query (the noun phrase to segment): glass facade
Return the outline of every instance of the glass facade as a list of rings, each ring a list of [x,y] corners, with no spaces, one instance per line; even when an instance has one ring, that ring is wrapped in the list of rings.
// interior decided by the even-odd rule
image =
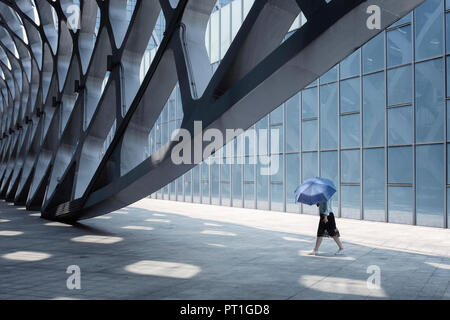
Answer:
[[[332,201],[335,214],[341,217],[438,227],[448,227],[450,191],[450,151],[448,130],[450,123],[450,90],[448,54],[450,50],[450,0],[427,0],[424,4],[357,50],[328,72],[255,124],[256,146],[253,151],[245,150],[242,162],[237,155],[227,163],[211,164],[204,162],[180,179],[181,183],[174,183],[151,196],[157,198],[310,214],[317,214],[317,208],[296,204],[293,195],[295,188],[305,179],[319,175],[334,180],[338,190]],[[213,65],[219,63],[236,33],[252,2],[245,0],[223,1],[212,15],[205,42]],[[156,144],[165,142],[171,122],[180,120],[179,114],[166,117],[163,113],[159,128],[154,131],[152,138]],[[224,148],[235,147],[239,138]],[[271,174],[264,174],[270,162]]]

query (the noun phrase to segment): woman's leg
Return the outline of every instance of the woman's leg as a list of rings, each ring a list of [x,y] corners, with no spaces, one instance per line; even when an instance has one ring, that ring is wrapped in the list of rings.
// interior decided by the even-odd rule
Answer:
[[[339,237],[338,236],[334,236],[333,238],[338,246],[340,250],[343,250],[344,249],[341,241]]]
[[[315,246],[314,251],[318,251],[319,248],[322,242],[323,238],[324,237],[317,237],[316,241],[316,245]]]

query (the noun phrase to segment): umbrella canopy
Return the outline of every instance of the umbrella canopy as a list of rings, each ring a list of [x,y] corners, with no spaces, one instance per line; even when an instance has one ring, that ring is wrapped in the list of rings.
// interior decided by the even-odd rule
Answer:
[[[317,178],[308,179],[297,188],[295,192],[295,197],[296,201],[302,203],[306,204],[311,205],[328,201],[332,197],[336,191],[336,187],[332,181],[324,178],[316,177]]]

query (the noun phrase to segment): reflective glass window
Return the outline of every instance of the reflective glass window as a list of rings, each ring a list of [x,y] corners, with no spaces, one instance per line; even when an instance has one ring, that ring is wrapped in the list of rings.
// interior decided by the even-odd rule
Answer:
[[[345,185],[341,187],[341,217],[345,218],[360,219],[361,216],[360,211],[360,186],[351,186]]]
[[[296,154],[286,154],[286,169],[290,171],[286,173],[286,202],[291,204],[295,203],[295,198],[294,193],[296,189],[300,183],[300,163],[299,154],[295,153]]]
[[[225,6],[220,10],[221,18],[221,59],[224,57],[231,43],[231,25],[230,27],[231,19],[231,6]]]
[[[364,146],[379,146],[384,145],[385,133],[385,89],[384,72],[373,74],[363,77],[363,128]]]
[[[411,103],[412,99],[412,69],[410,65],[394,69],[388,70],[387,76],[388,86],[388,106],[396,105],[408,103]]]
[[[317,125],[318,121],[316,120],[309,120],[307,121],[303,121],[302,124],[302,148],[304,151],[317,150],[318,146],[318,136]]]
[[[338,71],[338,70],[337,66],[336,66],[332,68],[327,72],[320,78],[320,83],[323,84],[337,81]]]
[[[232,192],[233,200],[242,200],[242,165],[237,163],[236,163],[232,165]]]
[[[363,166],[364,170],[363,179],[363,186],[364,184],[363,192],[364,214],[364,219],[375,221],[385,221],[385,188],[386,184],[385,177],[385,148],[377,148],[375,149],[365,149],[363,157],[364,161]]]
[[[341,150],[341,183],[360,183],[360,150]]]
[[[338,94],[337,83],[321,86],[320,93],[320,135],[321,149],[333,149],[337,148],[338,142]]]
[[[351,114],[349,115],[345,115],[341,116],[341,147],[344,148],[360,147],[360,114]]]
[[[356,50],[356,51],[346,58],[340,63],[340,75],[341,79],[343,79],[359,75],[360,73],[360,50]]]
[[[410,106],[403,107],[395,108],[388,109],[388,145],[403,144],[411,144],[413,141],[413,108]]]
[[[375,71],[380,70],[384,68],[384,33],[382,32],[363,46],[362,50],[363,58],[362,56],[363,64],[363,72],[366,73]]]
[[[419,60],[436,56],[442,54],[443,28],[442,28],[443,0],[427,0],[415,10],[414,16],[415,20],[415,47],[416,59]]]
[[[361,102],[360,101],[361,96],[360,93],[361,92],[360,87],[360,78],[352,78],[354,79],[345,80],[340,82],[340,99],[341,103],[340,110],[341,113],[359,111]]]
[[[286,102],[285,108],[286,112],[286,152],[296,152],[300,150],[300,122],[299,99],[299,95],[297,94]]]
[[[388,149],[388,182],[392,184],[411,184],[413,179],[413,160],[412,147],[394,147]]]
[[[388,218],[389,222],[394,223],[409,224],[413,224],[413,194],[412,187],[408,187],[390,186],[388,189],[388,199],[389,197],[388,206]]]
[[[443,63],[442,59],[436,59],[416,64],[416,93],[416,132],[417,142],[429,142],[442,141],[444,137],[444,90],[443,67]]]
[[[439,227],[443,227],[444,197],[445,184],[444,171],[444,150],[443,145],[421,145],[416,147],[416,201],[417,223],[418,225]]]
[[[311,88],[303,90],[302,93],[302,117],[303,119],[314,118],[318,116],[318,90],[316,86],[315,88]]]
[[[325,152],[321,152],[320,159],[320,175],[321,177],[329,179],[334,182],[335,186],[338,187],[338,152],[336,151],[327,151]]]
[[[387,66],[390,67],[398,65],[410,63],[412,59],[412,49],[411,30],[411,26],[407,25],[387,32]]]

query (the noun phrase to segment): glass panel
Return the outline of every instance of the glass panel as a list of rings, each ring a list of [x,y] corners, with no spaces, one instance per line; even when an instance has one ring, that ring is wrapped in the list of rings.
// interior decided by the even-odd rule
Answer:
[[[364,140],[364,146],[379,146],[384,145],[385,133],[385,99],[384,72],[374,74],[363,77],[363,126],[364,130],[363,134]]]
[[[224,157],[223,163],[224,162],[221,166],[221,181],[231,181],[230,178],[230,174],[231,168],[229,164],[225,164],[226,160]]]
[[[254,161],[254,158],[247,158],[244,167],[244,181],[254,181],[255,179],[255,175],[254,171],[255,167],[254,164],[251,164],[252,161]]]
[[[284,149],[284,135],[283,128],[282,124],[277,126],[272,126],[270,130],[271,136],[270,146],[270,150],[271,154],[273,154],[282,153]],[[278,140],[277,138],[278,135]]]
[[[257,144],[258,150],[258,155],[265,155],[269,154],[269,138],[268,131],[269,133],[268,126],[268,117],[266,116],[254,125],[257,131],[258,140]]]
[[[306,153],[302,153],[302,181],[304,181],[310,178],[315,178],[318,174],[318,170],[317,166],[318,166],[317,152],[310,152]]]
[[[360,78],[356,78],[352,79],[346,80],[340,82],[341,89],[340,96],[341,104],[341,108],[340,112],[342,113],[355,111],[359,111],[361,102],[360,101]]]
[[[214,199],[219,199],[220,195],[220,187],[219,189],[220,182],[219,178],[220,168],[218,164],[214,163],[210,165],[211,169],[211,197],[216,198]]]
[[[313,150],[317,150],[318,148],[318,138],[317,125],[318,121],[316,120],[311,120],[307,121],[303,121],[302,126],[302,149],[305,151]]]
[[[281,211],[283,208],[283,184],[273,184],[272,182],[271,187],[271,209]]]
[[[448,188],[446,189],[447,193],[447,228],[450,228],[450,189]]]
[[[450,141],[450,100],[447,100],[446,104],[447,112],[447,141]]]
[[[329,151],[325,152],[321,152],[320,163],[320,175],[321,177],[329,179],[334,182],[335,186],[339,188],[338,177],[338,152],[336,151]],[[337,194],[333,197],[337,198]]]
[[[191,185],[192,187],[191,178],[191,172],[190,172],[186,174],[184,179],[185,183],[185,201],[191,201],[191,197],[192,193],[191,192],[192,190]]]
[[[209,167],[206,163],[202,163],[201,166],[201,172],[202,184],[201,182],[202,188],[202,202],[205,203],[209,203],[209,194],[210,196],[209,187]]]
[[[233,201],[238,200],[238,201],[242,201],[242,165],[238,164],[237,163],[236,159],[235,158],[236,163],[232,165],[232,189]]]
[[[412,126],[413,122],[413,110],[411,106],[404,107],[388,109],[388,145],[403,144],[412,144],[413,140],[413,130]]]
[[[396,147],[388,149],[388,179],[389,183],[394,184],[411,184],[413,179],[413,162],[412,147]]]
[[[393,30],[387,32],[387,66],[390,67],[397,65],[406,64],[411,62],[412,58],[412,53],[411,26],[409,25]]]
[[[300,161],[299,154],[286,154],[286,170],[290,170],[286,174],[286,203],[293,204],[295,203],[295,197],[294,193],[296,189],[300,184]]]
[[[306,89],[302,91],[302,118],[304,119],[313,118],[317,117],[318,113],[318,91],[317,87],[314,88]]]
[[[271,155],[270,159],[271,169],[270,173],[271,175],[271,181],[274,182],[283,182],[283,171],[284,161],[284,157],[281,153],[281,155]]]
[[[344,148],[360,147],[360,114],[353,114],[341,116],[341,147]]]
[[[300,147],[300,127],[299,129],[300,123],[299,98],[298,94],[286,102],[286,146],[286,152],[298,152]]]
[[[392,27],[394,27],[408,23],[411,23],[411,19],[412,15],[410,12],[409,14],[402,18],[391,26]]]
[[[268,209],[268,177],[265,173],[264,168],[267,168],[266,164],[265,166],[266,161],[265,160],[263,165],[260,160],[259,162],[258,160],[257,171],[257,194],[258,208]]]
[[[313,87],[318,85],[318,79],[315,80],[305,87],[308,88]]]
[[[234,38],[237,34],[239,30],[242,23],[242,2],[239,0],[237,1],[233,1],[232,4],[232,37]]]
[[[450,184],[450,144],[447,144],[447,182],[445,183]]]
[[[346,218],[360,219],[361,215],[360,214],[360,186],[341,186],[341,217]]]
[[[177,179],[177,193],[178,195],[177,200],[182,201],[184,200],[183,197],[184,188],[182,187],[184,186],[183,177],[181,177]]]
[[[385,221],[385,187],[386,183],[385,178],[385,148],[378,148],[376,149],[368,149],[364,150],[364,176],[363,186],[364,220],[381,221]]]
[[[341,183],[360,183],[360,150],[341,150]]]
[[[415,47],[416,59],[419,60],[443,54],[442,53],[442,43],[443,37],[442,18],[443,11],[442,0],[427,0],[415,10],[414,19],[415,17]]]
[[[418,225],[439,227],[443,227],[444,197],[445,183],[444,172],[444,154],[443,145],[426,145],[424,146],[417,146],[416,151],[416,200],[417,222]]]
[[[253,203],[255,199],[254,196],[255,196],[254,183],[245,182],[244,185],[244,198],[246,202],[246,207],[254,207],[254,203]]]
[[[321,149],[336,149],[338,145],[338,96],[337,83],[321,86],[320,93],[320,125],[321,135],[320,139],[321,143]]]
[[[270,123],[272,124],[276,124],[283,123],[283,110],[284,104],[274,109],[270,114]]]
[[[375,71],[380,70],[384,68],[384,33],[380,33],[380,34],[371,40],[365,45],[364,45],[362,49],[363,55],[363,72],[366,73]]]
[[[246,131],[242,137],[244,144],[244,155],[247,156],[251,155],[255,155],[256,151],[256,145],[257,139],[256,132],[252,126],[250,129]]]
[[[446,52],[449,53],[450,51],[450,13],[446,13],[446,46]]]
[[[310,178],[313,178],[318,176],[318,156],[317,152],[309,152],[307,153],[303,153],[302,156],[302,182]],[[318,215],[318,210],[316,206],[314,206],[302,205],[303,209],[303,213],[312,214]]]
[[[393,187],[388,187],[388,194],[389,202],[388,200],[389,212],[389,222],[394,223],[409,224],[413,224],[413,192],[411,187]]]
[[[221,16],[221,59],[224,57],[231,43],[231,29],[230,25],[231,21],[230,22],[231,16],[231,6],[225,6],[220,10]]]
[[[446,95],[448,98],[450,95],[450,56],[447,56],[446,59],[446,76],[447,80]],[[450,34],[450,29],[449,32]]]
[[[337,81],[338,72],[337,68],[338,70],[337,66],[336,66],[332,68],[320,78],[320,83],[323,84]]]
[[[412,69],[410,65],[390,70],[388,70],[387,78],[388,80],[388,106],[396,105],[408,103],[411,103],[412,99]]]
[[[433,60],[416,64],[416,132],[417,142],[429,142],[442,141],[444,138],[444,92],[443,63],[442,59]]]
[[[230,194],[231,190],[230,183],[228,182],[222,182],[221,185],[221,196],[222,204],[225,205],[229,205],[230,201]]]
[[[340,63],[340,73],[341,79],[347,78],[361,74],[360,73],[360,50],[357,50]]]
[[[199,201],[200,193],[200,180],[199,178],[200,168],[201,167],[197,166],[193,168],[193,191],[194,201]]]
[[[220,30],[219,17],[219,11],[215,11],[211,16],[210,25],[211,23],[211,56],[210,58],[212,63],[219,61],[220,57],[220,47],[219,38],[220,40],[219,34]]]

